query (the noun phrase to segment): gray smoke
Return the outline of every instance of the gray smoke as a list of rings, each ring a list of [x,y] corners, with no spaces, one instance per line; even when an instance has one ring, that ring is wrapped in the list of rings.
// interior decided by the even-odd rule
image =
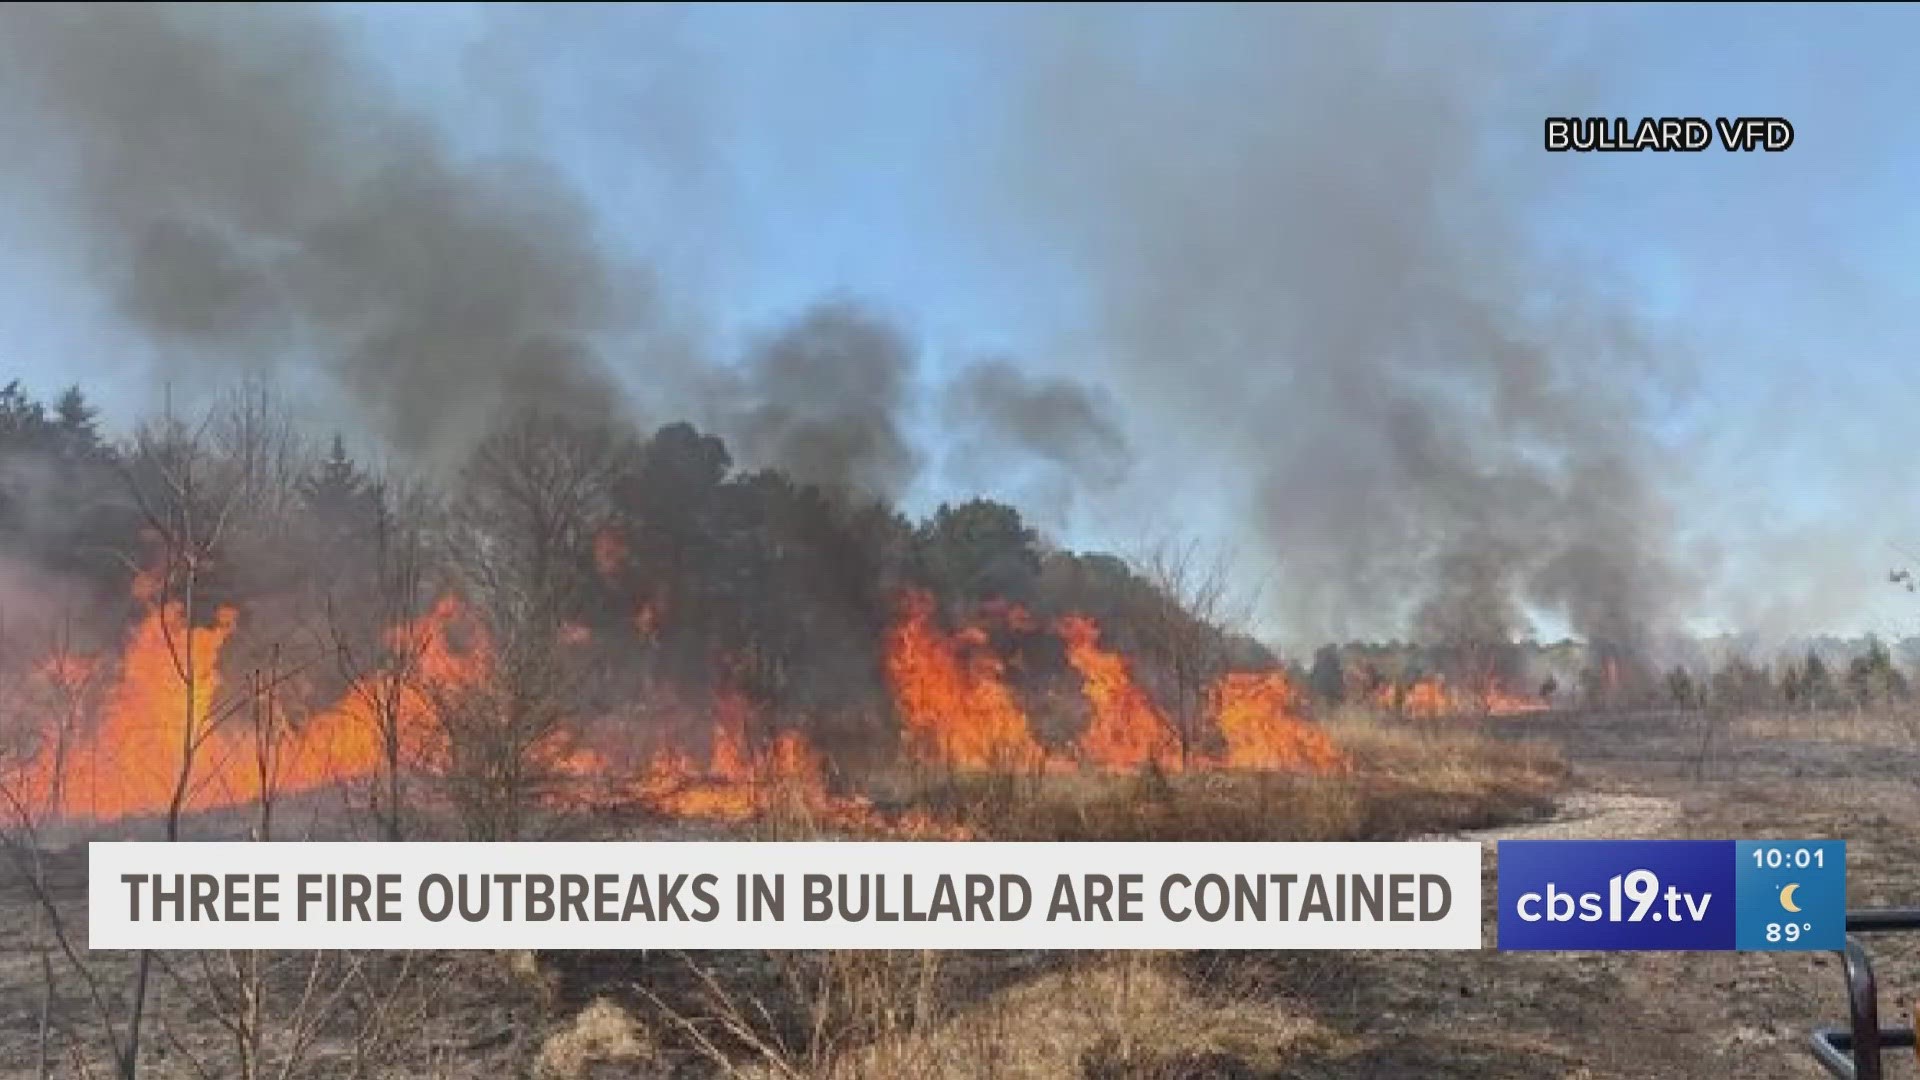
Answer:
[[[1124,479],[1131,463],[1130,447],[1108,400],[1067,379],[1028,375],[1006,360],[989,360],[965,369],[946,390],[945,419],[951,430],[967,433],[970,452],[990,455],[995,448],[1005,448],[1050,464],[1090,486],[1106,488]]]
[[[1070,379],[1029,372],[1005,359],[988,359],[959,370],[940,388],[937,416],[945,449],[939,475],[943,490],[977,492],[1013,503],[1032,525],[1049,534],[1071,536],[1108,508],[1125,502],[1123,485],[1135,463],[1119,404],[1100,388]]]
[[[901,418],[908,405],[917,353],[902,331],[889,321],[850,302],[836,299],[815,306],[758,344],[747,358],[743,377],[726,392],[732,400],[722,408],[722,428],[747,464],[778,465],[798,480],[838,491],[869,495],[898,496],[920,468],[920,457],[902,430]]]
[[[1122,526],[1168,510],[1260,561],[1272,624],[1306,638],[1403,633],[1455,643],[1524,634],[1534,613],[1563,617],[1581,635],[1626,647],[1665,628],[1679,594],[1664,462],[1653,462],[1639,390],[1669,362],[1592,285],[1605,279],[1532,249],[1541,111],[1579,112],[1578,83],[1542,80],[1542,48],[1492,9],[1236,8],[1001,11],[981,15],[995,123],[966,129],[969,162],[985,164],[982,201],[956,177],[943,205],[1037,262],[1065,258],[1094,303],[1092,332],[1059,344],[1097,393],[993,363],[950,378],[932,414],[960,448],[1021,455]],[[0,129],[25,148],[15,178],[67,192],[99,278],[172,369],[195,374],[281,364],[312,373],[398,450],[455,455],[507,400],[581,411],[627,408],[599,355],[664,321],[658,284],[608,253],[583,202],[537,162],[470,158],[349,54],[329,20],[300,8],[16,7],[0,9]],[[837,301],[809,310],[753,347],[736,370],[711,370],[692,347],[648,358],[647,390],[721,428],[747,465],[781,464],[804,481],[897,496],[919,477],[925,454],[906,433],[922,393],[918,345],[883,317]]]
[[[376,75],[350,62],[336,30],[309,11],[277,7],[158,7],[130,6],[12,6],[0,12],[0,97],[31,132],[48,180],[68,186],[90,242],[89,259],[127,317],[151,335],[164,362],[181,375],[299,363],[324,371],[323,387],[351,399],[362,423],[399,450],[433,454],[456,452],[506,399],[574,410],[605,409],[618,398],[594,352],[594,335],[636,326],[648,308],[596,243],[589,213],[551,175],[530,162],[459,160],[432,125],[399,109]]]
[[[1275,571],[1264,595],[1276,622],[1305,637],[1417,632],[1444,641],[1502,639],[1528,631],[1528,609],[1560,615],[1580,634],[1628,648],[1665,625],[1675,596],[1665,511],[1635,391],[1662,357],[1628,330],[1616,310],[1582,291],[1588,275],[1538,259],[1524,247],[1525,215],[1537,204],[1525,175],[1492,151],[1538,148],[1538,110],[1556,97],[1532,83],[1540,55],[1483,11],[1293,7],[1157,10],[1134,20],[1059,14],[1041,34],[1024,25],[1014,37],[1021,139],[1003,174],[1013,222],[1066,252],[1094,288],[1100,328],[1087,349],[1111,361],[1102,376],[1128,403],[1157,463],[1137,497],[1204,491]]]

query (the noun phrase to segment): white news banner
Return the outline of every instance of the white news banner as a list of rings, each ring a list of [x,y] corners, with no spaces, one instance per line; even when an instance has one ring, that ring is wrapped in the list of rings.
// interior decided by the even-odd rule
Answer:
[[[1200,949],[1479,949],[1482,943],[1481,846],[1476,843],[959,843],[913,842],[401,843],[95,843],[90,846],[90,949]]]

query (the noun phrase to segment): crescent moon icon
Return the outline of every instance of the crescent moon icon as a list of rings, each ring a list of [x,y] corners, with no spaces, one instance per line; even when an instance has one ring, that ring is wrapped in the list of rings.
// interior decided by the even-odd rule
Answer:
[[[1794,899],[1794,894],[1800,883],[1790,883],[1782,888],[1780,895],[1780,903],[1786,911],[1796,913],[1802,911]]]

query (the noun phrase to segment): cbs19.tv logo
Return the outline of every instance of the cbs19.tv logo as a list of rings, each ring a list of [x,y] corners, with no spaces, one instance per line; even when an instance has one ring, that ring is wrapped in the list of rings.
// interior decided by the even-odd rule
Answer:
[[[1845,846],[1843,841],[1668,841],[1502,841],[1498,846],[1499,948],[1503,950],[1752,950],[1767,951],[1839,949],[1843,943],[1845,919]]]

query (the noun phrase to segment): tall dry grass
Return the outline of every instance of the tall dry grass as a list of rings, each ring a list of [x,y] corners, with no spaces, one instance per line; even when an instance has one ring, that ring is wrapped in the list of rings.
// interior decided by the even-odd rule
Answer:
[[[1920,744],[1920,708],[1903,705],[1887,705],[1869,709],[1852,708],[1823,710],[1768,710],[1741,714],[1733,718],[1731,728],[1734,736],[1754,740],[1839,742],[1870,746],[1909,748]]]
[[[1181,955],[1152,953],[1069,954],[830,951],[649,956],[616,987],[601,975],[570,980],[623,996],[629,1009],[617,1011],[592,996],[558,1027],[543,1075],[562,1079],[561,1064],[578,1062],[580,1078],[604,1075],[612,1058],[627,1076],[704,1074],[746,1080],[1018,1080],[1063,1077],[1103,1080],[1270,1075],[1284,1070],[1288,1056],[1332,1036],[1270,989],[1259,995],[1198,973]],[[985,840],[1323,841],[1403,838],[1490,825],[1538,813],[1568,777],[1562,760],[1544,746],[1501,740],[1471,721],[1406,721],[1355,711],[1329,718],[1326,725],[1352,766],[1333,776],[1225,771],[1133,775],[967,774],[904,770],[861,777],[878,804],[964,824]],[[776,804],[752,835],[798,840],[823,834],[804,798]]]
[[[1352,766],[1330,776],[1226,770],[1175,773],[1152,770],[1133,775],[1084,773],[1011,776],[988,774],[919,774],[917,786],[903,787],[892,797],[934,815],[962,822],[985,839],[1087,841],[1307,841],[1386,840],[1495,825],[1544,811],[1568,776],[1564,761],[1547,745],[1494,738],[1475,720],[1402,720],[1353,709],[1330,718],[1325,726]]]
[[[687,1064],[736,1080],[1041,1080],[1255,1075],[1272,1073],[1294,1052],[1330,1037],[1315,1021],[1268,998],[1206,986],[1175,955],[1160,953],[1104,953],[1045,963],[1024,979],[981,985],[940,953],[834,952],[784,955],[806,1024],[782,1032],[777,1007],[742,994],[712,972],[701,972],[707,1004],[703,1012],[663,1011],[663,1032],[686,1045]],[[597,1000],[558,1034],[549,1046],[627,1039],[638,1023]],[[557,1051],[542,1061],[580,1061],[582,1070],[565,1080],[589,1078],[606,1059]],[[650,1046],[627,1061],[662,1061]]]

